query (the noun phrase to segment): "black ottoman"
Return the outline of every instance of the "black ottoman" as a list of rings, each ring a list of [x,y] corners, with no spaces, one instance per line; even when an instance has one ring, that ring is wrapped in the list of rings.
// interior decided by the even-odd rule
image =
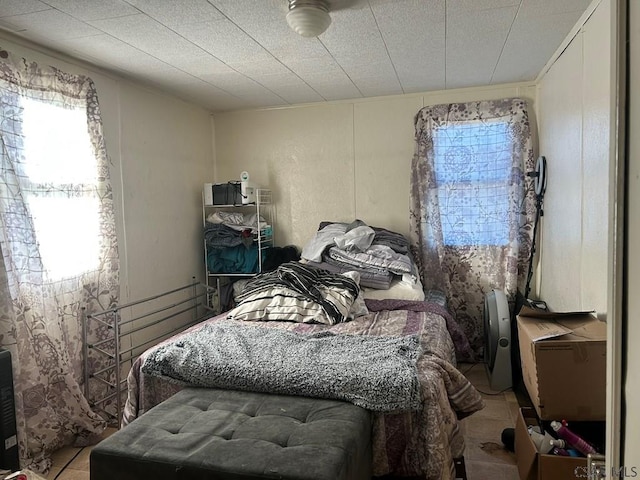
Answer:
[[[95,446],[90,455],[90,480],[173,480],[180,479],[219,480],[272,479],[305,480],[370,480],[372,472],[370,412],[345,402],[312,398],[187,387]]]

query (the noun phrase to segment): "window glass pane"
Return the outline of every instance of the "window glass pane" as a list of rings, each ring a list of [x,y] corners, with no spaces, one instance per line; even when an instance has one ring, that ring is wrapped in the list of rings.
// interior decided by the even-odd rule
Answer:
[[[91,145],[87,127],[86,108],[67,108],[22,97],[24,146],[24,171],[28,178],[26,197],[33,220],[40,253],[47,278],[53,280],[71,277],[97,268],[99,263],[100,234],[99,217],[99,201],[96,190],[97,176],[97,161]]]
[[[434,157],[435,173],[444,239],[445,244],[458,246],[469,245],[505,245],[509,238],[509,187],[511,163],[511,141],[506,122],[470,122],[440,127],[434,131]]]
[[[60,184],[95,183],[97,173],[95,156],[93,154],[87,124],[87,113],[85,108],[66,108],[23,97],[21,102],[24,109],[23,118],[23,131],[25,138],[25,171],[30,180],[35,183],[55,183]]]
[[[99,259],[99,221],[97,213],[99,206],[98,199],[92,196],[68,197],[32,196],[28,198],[29,207],[34,219],[34,225],[39,245],[39,250],[48,278],[55,280],[71,277],[97,268]]]

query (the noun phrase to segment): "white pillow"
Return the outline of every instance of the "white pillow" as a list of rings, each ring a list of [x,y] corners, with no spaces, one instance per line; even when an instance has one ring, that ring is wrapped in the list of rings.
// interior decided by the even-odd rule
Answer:
[[[419,278],[416,277],[416,281],[413,285],[408,282],[402,281],[402,279],[397,277],[392,280],[390,288],[385,290],[367,288],[363,288],[363,295],[365,299],[370,299],[379,300],[388,299],[409,300],[424,301],[425,295],[422,284]]]
[[[351,308],[348,315],[348,319],[353,319],[365,315],[369,314],[368,308],[366,306],[365,301],[363,295],[363,290],[362,286],[359,293],[352,303]],[[360,273],[355,271],[348,271],[341,274],[353,280],[359,284],[360,280]]]

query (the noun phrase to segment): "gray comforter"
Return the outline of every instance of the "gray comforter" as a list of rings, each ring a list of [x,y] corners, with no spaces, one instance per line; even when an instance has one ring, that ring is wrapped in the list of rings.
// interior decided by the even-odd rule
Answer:
[[[370,337],[358,335],[337,335],[327,332],[308,335],[257,326],[239,325],[232,322],[217,322],[185,335],[177,342],[166,344],[153,351],[143,364],[142,371],[149,375],[162,377],[186,384],[208,387],[266,392],[345,400],[373,411],[388,412],[399,410],[418,410],[421,404],[420,386],[417,373],[417,361],[421,351],[418,337],[414,335],[399,337]]]

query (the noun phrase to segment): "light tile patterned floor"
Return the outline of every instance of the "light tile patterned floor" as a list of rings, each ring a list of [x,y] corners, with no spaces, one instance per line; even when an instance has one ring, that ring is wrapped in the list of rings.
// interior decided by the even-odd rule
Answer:
[[[462,426],[465,438],[466,447],[465,460],[468,480],[519,480],[514,454],[505,449],[501,440],[502,431],[506,428],[514,428],[519,406],[515,394],[510,390],[503,392],[494,392],[490,388],[483,364],[461,364],[459,368],[482,394],[485,401],[485,408],[462,421]],[[90,480],[89,467],[89,458],[91,447],[80,448],[66,447],[53,454],[53,467],[45,478],[49,480]],[[116,430],[110,427],[104,435],[108,436]]]
[[[468,480],[518,480],[519,476],[516,463],[515,454],[505,449],[502,443],[502,431],[506,428],[514,428],[519,408],[518,400],[512,390],[497,392],[491,390],[485,370],[484,364],[460,364],[459,368],[471,382],[481,393],[485,402],[485,408],[461,421],[466,443],[465,461]]]
[[[82,448],[67,446],[56,452],[52,455],[53,466],[49,472],[45,477],[48,480],[90,480],[89,465],[89,457],[92,447],[86,447]],[[117,430],[114,428],[108,428],[105,432],[104,437],[107,437]]]

